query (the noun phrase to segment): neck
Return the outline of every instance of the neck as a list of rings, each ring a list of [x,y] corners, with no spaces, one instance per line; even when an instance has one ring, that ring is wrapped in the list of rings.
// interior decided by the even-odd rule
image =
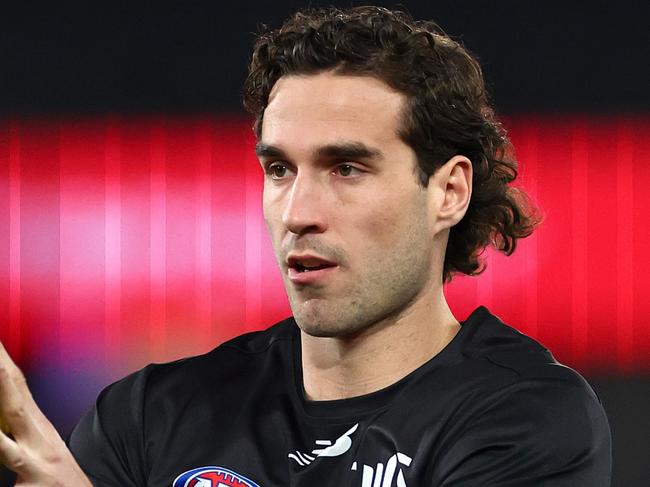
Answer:
[[[301,331],[303,380],[307,398],[313,400],[336,400],[368,394],[384,388],[400,380],[439,353],[455,336],[460,326],[448,307],[440,286],[435,292],[429,293],[400,315],[371,325],[353,336],[324,338],[311,336]]]

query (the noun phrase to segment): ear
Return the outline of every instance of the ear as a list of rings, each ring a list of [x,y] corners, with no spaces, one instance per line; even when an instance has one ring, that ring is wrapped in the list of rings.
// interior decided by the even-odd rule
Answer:
[[[429,180],[431,215],[435,218],[434,227],[434,235],[457,224],[465,215],[470,202],[472,190],[472,164],[466,156],[456,155],[450,159],[433,174]]]

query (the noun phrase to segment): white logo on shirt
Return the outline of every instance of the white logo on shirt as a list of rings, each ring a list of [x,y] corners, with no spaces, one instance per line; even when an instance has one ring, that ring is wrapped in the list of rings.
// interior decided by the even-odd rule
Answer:
[[[413,459],[402,453],[398,452],[390,457],[385,466],[383,463],[378,463],[375,468],[368,465],[363,464],[363,474],[361,487],[392,487],[394,478],[396,480],[396,487],[407,487],[401,467],[397,473],[397,477],[395,477],[398,464],[409,467]],[[353,463],[351,470],[357,470],[357,462]]]
[[[325,448],[317,448],[312,450],[311,453],[302,453],[296,450],[295,454],[289,452],[288,457],[296,461],[302,467],[309,465],[318,457],[334,457],[342,455],[348,451],[352,445],[352,439],[349,437],[358,429],[358,423],[333,442],[330,440],[316,440],[314,444]]]

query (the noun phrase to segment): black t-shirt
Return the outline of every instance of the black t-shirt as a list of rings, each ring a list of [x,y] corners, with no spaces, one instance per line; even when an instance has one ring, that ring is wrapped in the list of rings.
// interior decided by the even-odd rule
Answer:
[[[77,460],[96,486],[216,487],[253,486],[266,487],[294,486],[305,487],[423,487],[544,486],[597,487],[610,485],[611,449],[609,425],[599,399],[581,375],[555,361],[551,354],[537,342],[504,324],[484,307],[479,307],[464,321],[458,334],[439,354],[395,384],[371,394],[348,399],[318,402],[306,400],[302,384],[299,330],[291,318],[266,330],[237,337],[204,355],[168,363],[150,365],[106,388],[100,395],[94,408],[80,420],[68,443]]]

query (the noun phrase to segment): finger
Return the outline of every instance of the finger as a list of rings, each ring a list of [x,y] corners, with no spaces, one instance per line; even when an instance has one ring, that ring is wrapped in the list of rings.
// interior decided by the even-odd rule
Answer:
[[[1,413],[0,414],[0,432],[3,433],[9,433],[10,431],[9,425],[7,423]]]
[[[0,362],[0,416],[2,416],[9,432],[18,440],[24,440],[33,444],[37,444],[36,442],[40,436],[40,432],[29,413],[29,411],[25,406],[26,399],[20,394],[4,362]]]
[[[6,434],[10,433],[10,429],[2,413],[1,402],[0,404],[0,433],[4,433]],[[4,346],[3,348],[1,341],[0,343],[0,347],[2,347],[3,352],[4,350]],[[3,362],[0,358],[0,364],[4,363]]]
[[[21,371],[18,367],[13,361],[7,351],[2,342],[0,340],[0,366],[4,367],[8,372],[11,378],[19,389],[22,394],[26,388],[28,391],[25,378]]]
[[[16,392],[22,399],[22,406],[26,412],[28,412],[37,428],[43,431],[44,433],[53,428],[47,419],[37,406],[29,389],[24,375],[11,358],[1,341],[0,344],[0,368],[4,368],[8,373],[10,378],[14,385]],[[0,418],[2,415],[2,403],[0,400]]]
[[[5,466],[20,476],[34,476],[38,474],[34,465],[29,460],[29,458],[25,451],[22,450],[19,445],[10,438],[4,434],[0,432],[0,464]]]
[[[0,341],[0,415],[5,423],[5,427],[13,436],[30,442],[35,446],[42,437],[42,432],[48,431],[47,427],[52,427],[34,401],[23,374],[13,361]]]

